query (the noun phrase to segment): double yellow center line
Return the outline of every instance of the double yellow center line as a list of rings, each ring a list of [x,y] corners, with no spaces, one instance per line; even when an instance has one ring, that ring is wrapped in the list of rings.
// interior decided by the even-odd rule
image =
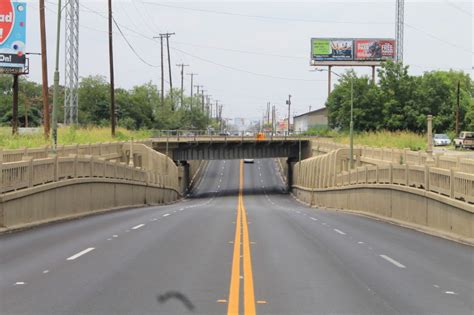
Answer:
[[[236,225],[233,254],[231,277],[227,314],[230,315],[239,314],[240,282],[240,274],[241,266],[240,255],[242,250],[243,278],[244,284],[243,288],[244,298],[244,314],[252,315],[256,313],[252,269],[250,245],[246,212],[243,201],[243,181],[244,175],[243,162],[241,159],[240,164],[240,176],[238,202]]]

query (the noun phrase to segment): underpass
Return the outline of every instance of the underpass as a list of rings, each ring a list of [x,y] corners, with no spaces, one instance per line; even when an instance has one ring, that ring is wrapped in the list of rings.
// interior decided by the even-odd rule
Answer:
[[[274,159],[261,159],[252,164],[241,164],[239,160],[210,160],[187,198],[173,205],[129,209],[92,216],[79,220],[52,224],[21,232],[0,236],[0,266],[2,274],[0,281],[1,309],[4,314],[183,314],[189,313],[210,314],[252,314],[253,307],[258,314],[318,314],[335,313],[392,314],[401,313],[434,314],[473,314],[474,255],[471,247],[361,216],[304,206],[287,193]]]

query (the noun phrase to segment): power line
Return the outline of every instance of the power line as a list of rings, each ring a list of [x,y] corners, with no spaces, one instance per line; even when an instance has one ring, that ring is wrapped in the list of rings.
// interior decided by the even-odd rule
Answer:
[[[231,12],[225,11],[219,11],[215,10],[203,9],[184,7],[166,4],[149,2],[145,1],[140,1],[144,4],[165,7],[183,10],[201,12],[215,14],[233,16],[251,18],[268,20],[291,21],[303,22],[322,23],[347,24],[355,24],[368,25],[366,24],[389,25],[393,23],[387,22],[360,22],[348,21],[326,20],[320,20],[299,18],[283,17],[268,16],[256,15],[251,15]]]
[[[270,78],[277,79],[293,81],[302,81],[311,82],[324,81],[322,80],[303,79],[299,78],[290,78],[265,74],[255,72],[229,66],[218,63],[186,52],[177,48],[173,47],[170,48],[177,51],[178,51],[184,54],[202,61],[216,65],[227,69],[239,72],[250,74],[257,76]]]
[[[466,15],[472,18],[473,16],[474,18],[474,15],[472,13],[468,12],[451,2],[452,1],[445,0],[446,3],[457,10]]]
[[[150,67],[159,68],[159,66],[155,65],[149,63],[140,56],[130,43],[122,31],[119,25],[115,19],[115,17],[113,17],[113,21],[122,37],[124,39],[128,46],[139,60]]]

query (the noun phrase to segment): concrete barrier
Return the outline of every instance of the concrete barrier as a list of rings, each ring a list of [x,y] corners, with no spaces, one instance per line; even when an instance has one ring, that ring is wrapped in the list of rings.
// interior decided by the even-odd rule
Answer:
[[[58,182],[54,182],[14,192],[4,194],[0,196],[0,229],[7,230],[35,225],[60,220],[69,219],[118,208],[165,204],[177,200],[180,195],[177,190],[143,183],[131,183],[125,180],[101,178],[77,178]]]
[[[293,193],[297,199],[312,206],[332,208],[351,211],[371,216],[404,226],[414,228],[435,235],[474,245],[474,207],[470,204],[431,192],[409,187],[387,184],[383,185],[377,184],[364,184],[345,187],[338,187],[322,189],[314,189],[302,187],[297,185],[293,185]]]

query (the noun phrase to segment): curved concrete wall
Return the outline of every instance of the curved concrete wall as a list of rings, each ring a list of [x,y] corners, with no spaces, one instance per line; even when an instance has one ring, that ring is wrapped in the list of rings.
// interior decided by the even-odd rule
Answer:
[[[293,189],[294,195],[300,200],[311,205],[349,210],[388,220],[405,226],[417,228],[429,233],[446,237],[474,245],[474,206],[464,202],[456,200],[434,193],[413,188],[396,185],[374,185],[367,184],[344,187],[321,189],[311,189],[295,185]]]
[[[180,196],[179,192],[174,189],[139,183],[132,183],[126,180],[94,178],[78,178],[59,182],[55,182],[15,192],[3,194],[0,198],[0,229],[11,229],[82,216],[98,212],[127,207],[164,204],[177,200]]]

